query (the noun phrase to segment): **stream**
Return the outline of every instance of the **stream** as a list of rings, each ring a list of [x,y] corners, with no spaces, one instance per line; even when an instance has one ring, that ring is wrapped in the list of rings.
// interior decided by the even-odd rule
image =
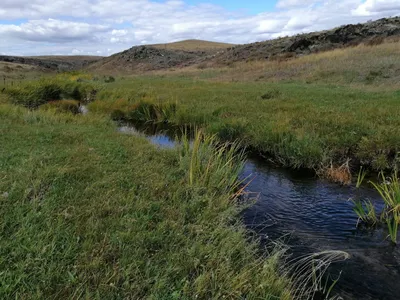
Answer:
[[[247,190],[257,199],[254,204],[243,212],[242,217],[246,227],[261,239],[262,246],[281,238],[289,248],[293,258],[326,250],[339,250],[347,252],[350,256],[348,260],[331,265],[328,271],[335,279],[340,273],[340,278],[333,291],[343,299],[384,300],[400,300],[400,248],[393,245],[386,239],[388,232],[384,229],[376,229],[356,228],[357,217],[353,210],[353,203],[348,200],[356,195],[372,200],[378,208],[383,206],[383,202],[375,191],[367,186],[356,190],[354,187],[342,186],[317,178],[311,173],[290,170],[274,166],[262,159],[249,157],[246,163],[241,176],[250,180]],[[140,134],[146,136],[152,143],[161,147],[172,148],[176,146],[176,141],[167,134],[159,133],[155,130],[140,132],[131,126],[119,127],[119,131],[128,134]]]

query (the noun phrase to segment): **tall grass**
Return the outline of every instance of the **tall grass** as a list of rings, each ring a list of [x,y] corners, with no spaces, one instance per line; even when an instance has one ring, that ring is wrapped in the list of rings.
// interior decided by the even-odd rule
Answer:
[[[93,101],[99,87],[97,84],[93,83],[73,81],[64,81],[57,77],[55,78],[44,78],[37,81],[32,81],[24,83],[18,86],[8,88],[4,91],[10,96],[11,100],[14,104],[22,105],[28,108],[33,109],[37,108],[42,105],[52,101],[73,99],[82,102],[88,102]]]
[[[293,298],[303,300],[314,299],[317,295],[322,299],[340,299],[340,298],[332,295],[332,291],[339,279],[336,279],[329,283],[329,278],[325,277],[331,264],[346,260],[351,257],[348,253],[341,251],[324,251],[322,252],[314,253],[310,255],[305,255],[301,257],[288,261],[285,266],[286,266],[285,274],[291,279]]]
[[[385,220],[387,224],[389,231],[389,235],[393,243],[397,244],[398,228],[400,221],[400,183],[397,170],[389,179],[385,178],[384,174],[382,172],[382,183],[379,184],[372,182],[371,183],[378,192],[382,198],[385,203],[385,207],[382,213],[381,218]]]
[[[352,201],[355,203],[354,210],[361,222],[371,225],[375,225],[379,222],[383,222],[386,223],[391,241],[397,245],[398,229],[400,222],[400,183],[397,170],[396,170],[390,178],[386,178],[383,172],[381,174],[381,183],[378,183],[370,181],[374,188],[380,195],[385,204],[385,205],[378,219],[376,209],[371,200],[364,200],[358,199]],[[357,185],[359,187],[365,175],[360,172],[359,179]]]
[[[180,149],[180,164],[182,169],[187,171],[188,182],[190,186],[203,186],[222,193],[232,192],[239,187],[240,183],[238,179],[245,162],[245,155],[243,150],[238,142],[226,142],[222,143],[218,140],[216,135],[207,135],[201,129],[195,130],[194,139],[190,140],[187,134],[183,135],[182,142]]]

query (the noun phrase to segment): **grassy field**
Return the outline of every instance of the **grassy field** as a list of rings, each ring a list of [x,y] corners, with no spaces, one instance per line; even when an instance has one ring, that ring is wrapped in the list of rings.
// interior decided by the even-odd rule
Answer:
[[[338,86],[315,84],[304,85],[297,83],[214,83],[183,78],[141,77],[133,79],[119,80],[100,92],[97,101],[90,104],[90,110],[102,112],[121,110],[128,114],[132,104],[137,102],[176,103],[177,111],[170,119],[172,123],[180,125],[193,124],[205,127],[209,132],[218,134],[221,139],[228,140],[240,139],[246,145],[256,150],[267,154],[276,161],[291,167],[319,168],[332,162],[338,166],[350,159],[353,166],[364,165],[376,170],[391,169],[395,166],[400,144],[400,119],[399,92],[395,91],[380,92],[374,91],[365,91]]]
[[[97,115],[79,116],[51,111],[32,111],[6,103],[5,97],[0,96],[0,145],[0,190],[1,212],[0,267],[1,277],[0,298],[5,299],[209,299],[290,299],[288,282],[278,274],[279,252],[260,257],[257,253],[257,244],[247,241],[245,231],[237,217],[241,209],[233,197],[233,186],[224,179],[236,177],[240,161],[223,164],[224,156],[216,157],[213,149],[203,144],[201,151],[193,152],[188,148],[177,150],[160,150],[143,138],[117,133],[116,125],[107,118]],[[197,170],[208,170],[212,176],[205,179]]]

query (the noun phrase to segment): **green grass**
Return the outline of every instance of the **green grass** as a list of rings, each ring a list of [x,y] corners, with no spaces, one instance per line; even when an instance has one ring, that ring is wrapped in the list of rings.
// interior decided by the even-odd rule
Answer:
[[[400,221],[400,184],[397,169],[388,181],[382,172],[382,178],[383,182],[379,184],[372,182],[372,184],[376,190],[380,195],[385,203],[385,207],[382,213],[381,219],[385,220],[387,224],[390,238],[393,243],[397,244],[398,228]]]
[[[257,244],[247,240],[245,231],[237,216],[241,209],[234,199],[234,183],[229,189],[222,177],[226,175],[236,178],[240,158],[222,154],[215,160],[211,158],[217,154],[203,144],[203,151],[192,153],[190,149],[172,150],[159,150],[142,137],[123,135],[117,132],[114,124],[102,115],[77,116],[72,114],[58,114],[53,111],[31,110],[3,103],[7,100],[2,94],[0,104],[0,232],[0,299],[179,299],[290,299],[288,281],[278,275],[280,252],[259,257]],[[205,180],[190,180],[188,165],[195,165],[198,170],[208,169],[203,163],[211,162],[209,169],[220,175],[217,180],[211,176]],[[194,169],[193,174],[195,179],[202,175]],[[227,163],[232,159],[238,164]]]
[[[189,77],[143,76],[130,78],[119,79],[98,94],[97,101],[89,105],[92,112],[109,113],[115,110],[129,111],[132,104],[142,101],[153,103],[176,103],[176,114],[169,121],[178,125],[196,125],[224,140],[241,139],[246,146],[269,155],[284,165],[297,168],[302,167],[317,169],[332,163],[338,167],[350,159],[350,167],[360,164],[375,170],[394,169],[400,149],[400,111],[398,91],[373,91],[327,84],[277,83],[244,82],[240,83],[218,82],[195,80]]]

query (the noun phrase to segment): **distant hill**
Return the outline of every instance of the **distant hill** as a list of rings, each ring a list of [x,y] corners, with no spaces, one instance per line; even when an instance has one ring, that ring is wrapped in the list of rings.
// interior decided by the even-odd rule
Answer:
[[[129,73],[142,72],[144,71],[166,69],[176,67],[183,67],[195,64],[201,61],[211,58],[212,52],[208,51],[193,51],[173,50],[163,49],[159,47],[149,46],[136,46],[129,49],[98,61],[88,66],[87,69],[90,71],[108,73],[120,73],[118,72]]]
[[[202,40],[190,39],[192,40],[186,40],[177,42],[162,44],[147,45],[147,46],[152,47],[159,49],[172,50],[195,51],[212,51],[217,50],[224,49],[235,46],[234,44],[223,43],[206,41]]]
[[[61,61],[73,63],[77,63],[81,62],[86,63],[96,61],[105,57],[101,56],[97,56],[83,55],[63,55],[65,56],[57,55],[50,55],[48,56],[30,56],[25,58],[29,58],[54,61]]]
[[[183,67],[194,65],[212,66],[222,64],[229,64],[237,61],[287,59],[298,56],[345,47],[354,46],[363,43],[372,45],[382,43],[386,38],[400,36],[400,17],[388,18],[362,24],[348,25],[329,30],[298,35],[244,45],[234,45],[194,40],[189,40],[175,43],[143,46],[137,46],[122,52],[100,60],[89,66],[89,70],[96,72],[132,73],[153,70]]]
[[[93,62],[103,58],[98,56],[36,56],[28,57],[14,56],[10,56],[0,55],[0,62],[12,63],[14,64],[34,66],[39,70],[52,71],[69,71],[74,70],[81,69]]]
[[[88,66],[88,70],[93,71],[118,73],[119,72],[129,73],[132,72],[165,69],[176,67],[183,67],[206,61],[225,51],[229,47],[234,47],[234,44],[220,43],[193,39],[184,41],[162,44],[135,46],[129,49],[98,61]]]

